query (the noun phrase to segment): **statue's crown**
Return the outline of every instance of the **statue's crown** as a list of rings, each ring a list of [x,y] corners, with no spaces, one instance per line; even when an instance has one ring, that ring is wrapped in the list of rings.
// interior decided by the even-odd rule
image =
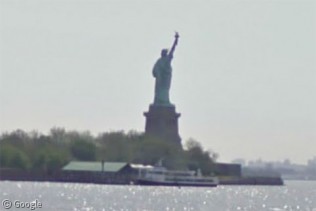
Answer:
[[[168,54],[168,49],[162,49],[161,54],[164,55]]]

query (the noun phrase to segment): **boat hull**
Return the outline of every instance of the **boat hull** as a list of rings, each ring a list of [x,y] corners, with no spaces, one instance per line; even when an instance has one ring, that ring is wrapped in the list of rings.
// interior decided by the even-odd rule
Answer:
[[[140,185],[157,186],[175,186],[180,187],[184,186],[195,187],[215,187],[218,185],[215,183],[190,183],[172,182],[154,181],[148,180],[144,180],[140,179],[136,181],[136,184]]]

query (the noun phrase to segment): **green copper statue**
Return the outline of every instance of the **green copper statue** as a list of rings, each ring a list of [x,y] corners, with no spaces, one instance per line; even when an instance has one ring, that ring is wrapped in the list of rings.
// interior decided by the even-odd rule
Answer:
[[[171,83],[172,71],[171,62],[173,58],[173,54],[179,38],[179,35],[176,31],[175,38],[175,39],[171,49],[169,53],[167,49],[163,49],[161,52],[161,56],[157,61],[154,66],[153,71],[153,75],[156,79],[155,84],[155,90],[154,105],[165,106],[174,106],[170,103],[169,96],[169,92]]]

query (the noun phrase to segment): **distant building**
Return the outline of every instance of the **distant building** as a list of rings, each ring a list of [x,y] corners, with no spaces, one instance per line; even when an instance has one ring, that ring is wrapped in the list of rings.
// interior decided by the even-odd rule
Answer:
[[[214,169],[216,175],[221,176],[228,176],[237,177],[241,177],[241,166],[240,164],[222,163],[216,163]]]

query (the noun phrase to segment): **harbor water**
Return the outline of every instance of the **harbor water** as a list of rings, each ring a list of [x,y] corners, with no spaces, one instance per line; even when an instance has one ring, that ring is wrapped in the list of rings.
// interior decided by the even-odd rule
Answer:
[[[293,210],[316,211],[316,181],[286,181],[284,186],[220,186],[213,188],[176,187],[136,186],[99,185],[91,184],[63,183],[35,182],[20,182],[0,181],[0,195],[1,201],[0,210],[33,210],[58,211],[136,211],[169,211],[173,210],[178,211],[234,211],[232,210],[257,211],[265,210],[274,211],[288,211]],[[3,206],[11,205],[8,209]]]

